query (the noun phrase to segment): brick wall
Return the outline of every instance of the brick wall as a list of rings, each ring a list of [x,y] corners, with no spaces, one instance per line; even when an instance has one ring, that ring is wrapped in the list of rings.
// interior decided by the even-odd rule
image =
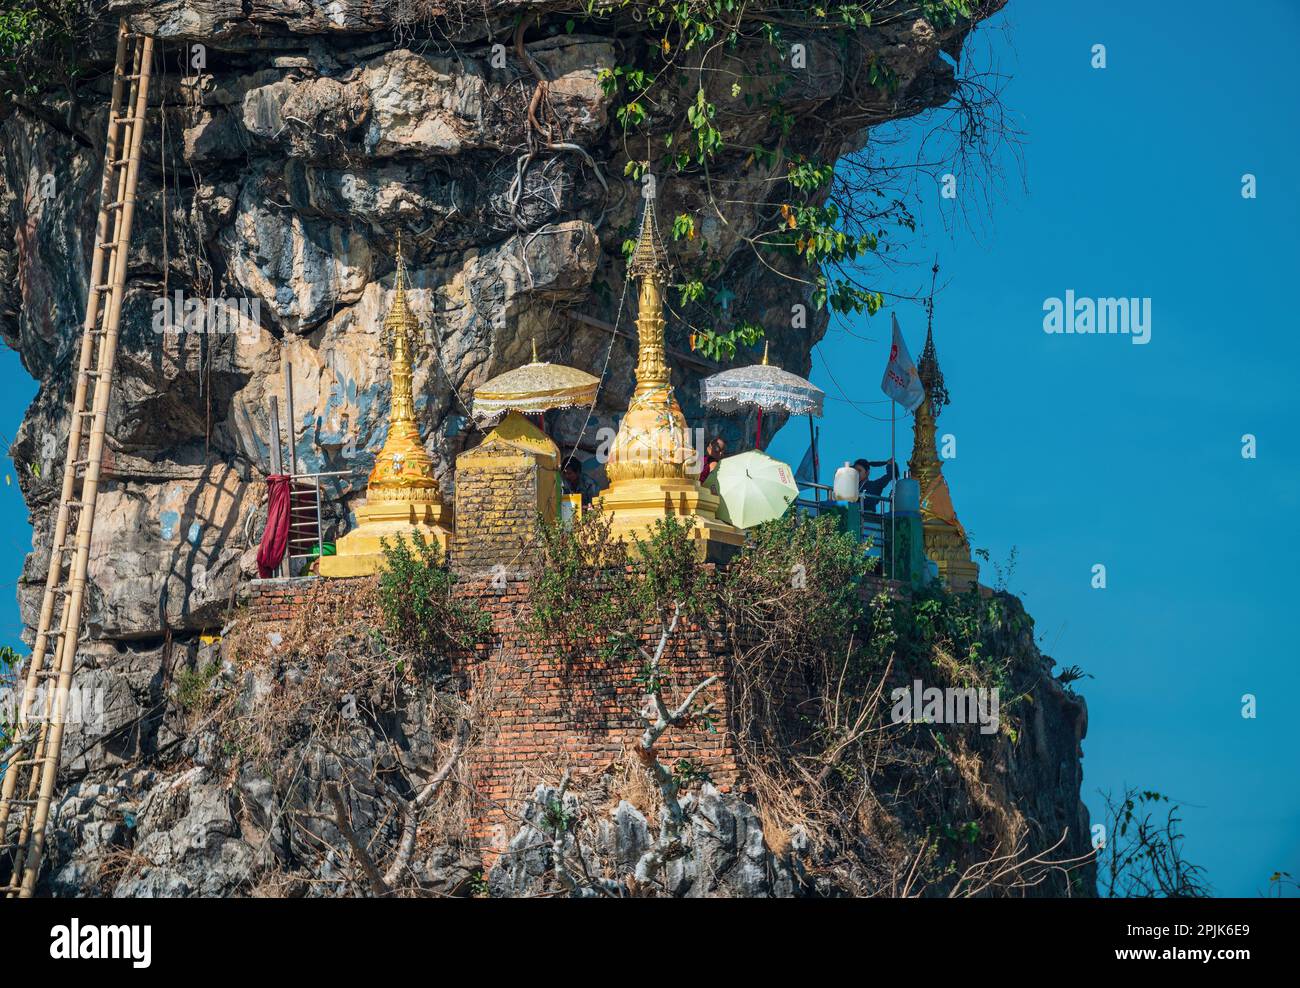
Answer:
[[[502,590],[485,589],[484,604],[493,612],[497,640],[465,663],[466,676],[490,726],[490,742],[477,752],[472,769],[483,811],[473,824],[490,857],[511,835],[523,800],[542,781],[555,782],[566,766],[578,778],[598,776],[636,748],[645,725],[639,714],[645,695],[637,679],[641,667],[635,661],[602,659],[596,647],[574,656],[530,641],[525,630],[528,590],[527,580],[515,580]],[[660,758],[669,766],[685,758],[709,773],[720,789],[735,787],[740,777],[733,736],[727,729],[729,715],[727,682],[729,645],[724,638],[695,627],[681,627],[661,666],[669,684],[664,700],[680,702],[689,690],[713,675],[720,679],[701,694],[701,703],[715,703],[717,714],[713,733],[694,725],[665,732],[657,746]],[[658,629],[643,635],[644,645],[652,651],[658,640]]]
[[[297,614],[300,607],[305,604],[324,582],[321,577],[313,576],[260,579],[250,581],[247,586],[246,603],[249,619],[259,623],[271,624],[291,621]],[[346,584],[339,583],[339,590],[344,591]]]
[[[480,708],[487,731],[485,743],[475,749],[467,767],[479,800],[472,828],[489,862],[514,830],[523,801],[541,780],[554,783],[566,766],[579,778],[597,776],[636,746],[644,724],[638,713],[645,695],[636,679],[641,668],[635,662],[602,660],[595,647],[579,655],[565,655],[532,640],[527,632],[528,580],[516,577],[496,586],[491,579],[462,580],[464,596],[475,600],[494,617],[492,639],[472,653],[455,657],[452,664]],[[691,688],[711,676],[720,677],[700,698],[716,705],[715,731],[692,726],[666,731],[658,745],[659,756],[667,765],[686,758],[708,772],[720,789],[730,789],[741,781],[735,742],[730,725],[728,668],[732,647],[723,635],[683,625],[665,656],[662,667],[668,681],[664,699],[679,702]],[[292,619],[301,607],[325,594],[333,608],[372,586],[374,578],[351,580],[296,579],[256,581],[248,585],[248,617],[270,631]],[[645,634],[645,645],[652,650],[658,639],[658,630]]]

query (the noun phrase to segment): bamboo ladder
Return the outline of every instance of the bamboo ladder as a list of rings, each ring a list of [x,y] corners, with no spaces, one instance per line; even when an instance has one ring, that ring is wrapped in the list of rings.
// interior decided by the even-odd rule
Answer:
[[[153,38],[132,32],[123,18],[119,28],[97,224],[61,494],[37,632],[26,671],[14,736],[8,751],[0,754],[0,868],[11,863],[11,876],[0,889],[6,898],[30,898],[34,893],[44,851],[50,806],[58,773],[63,733],[81,628],[81,617],[124,290],[153,52]]]

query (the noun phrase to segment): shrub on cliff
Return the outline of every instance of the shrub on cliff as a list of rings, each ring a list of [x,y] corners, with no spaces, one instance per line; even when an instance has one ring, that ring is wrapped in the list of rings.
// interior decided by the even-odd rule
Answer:
[[[14,732],[14,723],[17,718],[17,709],[14,700],[17,685],[15,675],[16,670],[21,664],[21,659],[11,646],[0,646],[0,753],[7,749]]]
[[[828,654],[843,657],[866,611],[861,596],[861,580],[873,571],[877,561],[867,555],[855,537],[839,530],[834,519],[828,516],[812,519],[782,518],[751,529],[746,545],[720,579],[720,598],[731,623],[754,631],[765,654],[779,654],[792,660],[819,660]]]
[[[635,539],[632,545],[610,538],[610,517],[597,512],[586,512],[568,528],[558,524],[541,523],[533,555],[530,630],[536,638],[548,641],[565,654],[594,648],[605,658],[636,657],[636,643],[649,624],[667,626],[675,612],[687,620],[706,620],[716,609],[716,591],[708,571],[699,563],[688,526],[671,517],[661,520],[647,537]]]
[[[628,647],[629,619],[634,610],[630,582],[625,578],[629,560],[625,544],[609,539],[610,518],[597,512],[584,512],[569,529],[558,523],[539,523],[537,541],[533,548],[529,630],[535,638],[548,641],[566,655],[592,647],[608,658]]]
[[[456,579],[437,544],[428,542],[421,532],[414,530],[411,539],[380,540],[385,554],[385,564],[378,581],[378,598],[386,629],[397,646],[419,652],[429,661],[442,660],[450,651],[469,649],[491,629],[491,617],[486,611],[456,593]]]

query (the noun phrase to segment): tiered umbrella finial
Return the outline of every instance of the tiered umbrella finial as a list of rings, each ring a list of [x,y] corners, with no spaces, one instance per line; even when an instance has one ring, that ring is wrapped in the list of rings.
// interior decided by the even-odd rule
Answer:
[[[473,401],[473,414],[477,419],[491,420],[511,410],[527,414],[535,414],[554,409],[588,406],[594,402],[600,383],[598,378],[575,368],[538,360],[535,337],[532,342],[532,362],[494,377],[476,389]]]

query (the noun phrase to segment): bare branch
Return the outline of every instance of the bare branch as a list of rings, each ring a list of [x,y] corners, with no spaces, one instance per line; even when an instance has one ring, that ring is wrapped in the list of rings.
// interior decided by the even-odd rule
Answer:
[[[361,867],[370,885],[372,892],[378,896],[388,896],[391,891],[368,852],[361,844],[348,820],[346,810],[341,795],[339,783],[332,783],[323,787],[325,794],[332,804],[335,812],[333,821],[351,850],[353,857]]]
[[[443,763],[415,798],[403,806],[404,819],[402,835],[397,852],[384,877],[385,884],[390,886],[396,883],[408,866],[414,847],[422,810],[439,790],[448,777],[463,753],[469,737],[469,719],[461,718],[452,748]]]

